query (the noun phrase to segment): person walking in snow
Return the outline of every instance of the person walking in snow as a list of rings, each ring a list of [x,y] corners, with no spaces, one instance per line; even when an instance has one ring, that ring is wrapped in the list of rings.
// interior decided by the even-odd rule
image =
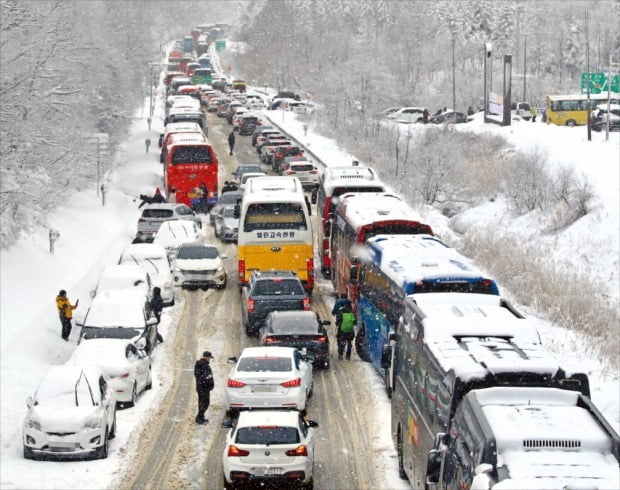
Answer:
[[[342,361],[344,353],[346,360],[351,360],[352,342],[355,337],[355,326],[356,320],[350,304],[345,303],[336,315],[336,325],[337,331],[336,335],[338,352],[338,358]]]
[[[56,303],[62,328],[61,334],[62,340],[68,341],[72,328],[72,312],[79,306],[79,298],[73,306],[67,297],[66,291],[64,290],[60,290],[56,298]]]
[[[234,131],[235,130],[231,131],[228,137],[228,142],[230,151],[230,155],[232,156],[236,138],[235,137]]]
[[[161,316],[164,305],[163,297],[161,295],[161,287],[154,287],[153,290],[151,299],[149,303],[151,310],[157,321],[158,327],[161,320]],[[157,337],[157,342],[163,342],[163,337],[158,330]]]

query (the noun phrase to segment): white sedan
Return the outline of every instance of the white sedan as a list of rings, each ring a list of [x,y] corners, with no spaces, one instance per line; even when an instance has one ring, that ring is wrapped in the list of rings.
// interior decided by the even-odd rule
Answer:
[[[224,488],[231,488],[238,484],[255,483],[257,487],[263,486],[271,488],[273,484],[280,488],[298,487],[312,488],[314,461],[314,428],[319,425],[315,422],[304,419],[300,412],[287,410],[243,411],[239,416],[233,428],[228,431],[223,456],[223,480]]]
[[[229,411],[234,412],[244,409],[259,408],[286,408],[306,411],[307,399],[312,395],[313,381],[313,373],[312,360],[302,355],[300,351],[291,347],[264,346],[266,347],[249,347],[244,349],[239,359],[231,358],[230,362],[237,362],[227,381],[227,407]]]
[[[28,409],[23,426],[23,447],[24,457],[28,459],[65,459],[82,457],[106,458],[108,454],[108,441],[116,435],[116,399],[106,377],[101,370],[93,366],[81,367],[71,365],[51,366],[40,382],[34,397],[29,397],[27,403]]]
[[[134,406],[137,400],[138,395],[152,387],[151,359],[145,351],[139,348],[134,342],[123,339],[101,338],[79,343],[67,363],[79,366],[97,365],[110,379],[110,383],[119,404],[128,407]]]

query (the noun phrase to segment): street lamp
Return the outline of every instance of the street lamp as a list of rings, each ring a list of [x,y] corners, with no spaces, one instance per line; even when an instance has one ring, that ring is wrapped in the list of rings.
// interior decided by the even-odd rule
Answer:
[[[452,110],[456,112],[456,92],[455,71],[455,44],[456,24],[454,21],[450,21],[450,27],[452,38]]]

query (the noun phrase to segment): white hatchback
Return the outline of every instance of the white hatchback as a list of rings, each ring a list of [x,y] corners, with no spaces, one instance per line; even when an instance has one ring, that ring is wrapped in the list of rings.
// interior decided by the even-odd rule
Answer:
[[[262,408],[286,408],[305,411],[308,398],[312,395],[313,381],[313,368],[311,359],[302,355],[300,351],[291,347],[265,346],[267,347],[248,347],[244,349],[239,359],[231,358],[230,361],[236,363],[227,380],[227,409],[233,413],[243,409]]]
[[[273,484],[278,488],[301,487],[312,488],[314,463],[314,428],[319,426],[316,422],[304,419],[300,412],[282,410],[246,411],[240,414],[233,428],[228,431],[223,456],[223,488],[230,488],[236,485],[250,482],[270,488]]]
[[[34,396],[27,399],[28,410],[23,425],[23,447],[24,457],[28,459],[59,459],[83,457],[106,458],[108,454],[108,441],[116,435],[116,399],[106,377],[99,368],[93,366],[81,367],[71,365],[51,366],[41,380]]]

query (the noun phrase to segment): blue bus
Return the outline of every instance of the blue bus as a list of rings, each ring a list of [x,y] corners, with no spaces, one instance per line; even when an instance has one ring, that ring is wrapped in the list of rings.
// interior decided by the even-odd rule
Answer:
[[[391,378],[382,366],[382,359],[385,349],[390,343],[390,333],[396,330],[407,296],[438,292],[487,294],[499,296],[499,290],[496,282],[486,276],[453,248],[434,236],[425,234],[415,235],[378,235],[367,240],[359,258],[360,262],[358,274],[351,274],[353,282],[357,276],[359,291],[359,299],[357,307],[357,330],[355,342],[357,352],[361,359],[372,363],[377,372],[385,379],[388,396],[392,395]]]

